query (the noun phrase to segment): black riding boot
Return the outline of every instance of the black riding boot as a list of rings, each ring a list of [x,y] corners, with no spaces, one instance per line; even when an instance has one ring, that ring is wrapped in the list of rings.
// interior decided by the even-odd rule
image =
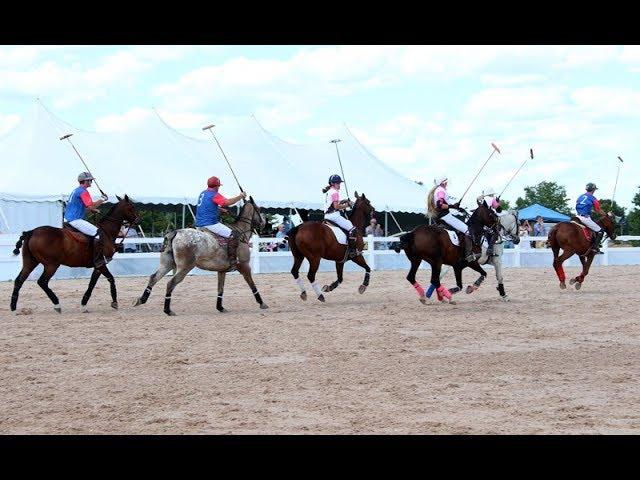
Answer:
[[[355,227],[350,231],[348,233],[348,255],[347,253],[349,259],[355,258],[360,253],[357,249],[357,230]]]
[[[473,251],[473,242],[471,236],[465,233],[464,237],[464,241],[465,245],[464,249],[465,251],[464,256],[465,254],[465,260],[468,262],[472,262],[476,260],[477,258],[474,252]]]
[[[601,244],[604,234],[604,230],[599,230],[601,231],[595,232],[595,234],[593,237],[593,244],[592,246],[594,250],[595,254],[603,254],[603,252],[599,249],[601,248]]]
[[[95,268],[100,268],[106,265],[104,254],[104,244],[103,237],[104,233],[99,233],[94,237],[93,248],[93,261]]]
[[[236,268],[238,264],[237,257],[237,249],[239,245],[240,238],[240,234],[236,231],[232,231],[232,234],[228,242],[228,251],[227,253],[231,268]]]

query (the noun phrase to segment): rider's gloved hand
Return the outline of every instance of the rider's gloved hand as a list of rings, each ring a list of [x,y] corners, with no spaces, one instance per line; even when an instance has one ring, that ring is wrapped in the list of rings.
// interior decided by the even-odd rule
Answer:
[[[108,201],[108,196],[106,194],[102,194],[100,198],[105,202]]]

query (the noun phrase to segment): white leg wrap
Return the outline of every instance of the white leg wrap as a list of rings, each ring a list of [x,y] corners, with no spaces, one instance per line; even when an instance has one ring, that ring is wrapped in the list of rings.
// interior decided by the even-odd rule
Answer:
[[[296,283],[298,286],[301,292],[301,293],[306,291],[305,290],[304,283],[302,277],[297,277],[299,278],[295,279]]]
[[[318,285],[317,282],[314,282],[311,284],[317,296],[319,296],[323,294],[322,290],[321,289]]]

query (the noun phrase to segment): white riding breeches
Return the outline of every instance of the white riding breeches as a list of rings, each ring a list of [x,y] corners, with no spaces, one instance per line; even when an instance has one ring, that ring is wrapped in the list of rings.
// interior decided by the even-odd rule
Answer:
[[[348,232],[354,228],[354,226],[351,221],[341,216],[339,212],[335,212],[329,213],[324,215],[324,218],[330,220],[335,223]]]
[[[212,232],[225,238],[227,238],[231,237],[232,233],[232,229],[220,222],[215,224],[205,226],[204,228],[206,228]]]
[[[92,224],[84,219],[76,219],[68,223],[78,230],[87,235],[91,236],[95,236],[98,231],[97,227]]]
[[[595,232],[599,232],[601,229],[601,227],[589,217],[577,215],[577,218],[579,218],[583,224],[590,228],[591,230]]]
[[[449,212],[444,216],[439,219],[443,221],[458,231],[466,234],[468,231],[468,226],[463,222],[455,217]]]

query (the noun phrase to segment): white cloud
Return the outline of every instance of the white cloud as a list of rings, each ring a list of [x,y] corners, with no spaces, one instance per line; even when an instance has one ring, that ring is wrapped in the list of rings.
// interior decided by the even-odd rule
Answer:
[[[135,107],[122,114],[113,114],[98,118],[95,122],[96,131],[101,132],[124,132],[141,126],[148,122],[153,117],[153,110]]]
[[[8,132],[15,126],[19,123],[20,119],[19,115],[11,114],[5,115],[0,112],[0,137]]]

